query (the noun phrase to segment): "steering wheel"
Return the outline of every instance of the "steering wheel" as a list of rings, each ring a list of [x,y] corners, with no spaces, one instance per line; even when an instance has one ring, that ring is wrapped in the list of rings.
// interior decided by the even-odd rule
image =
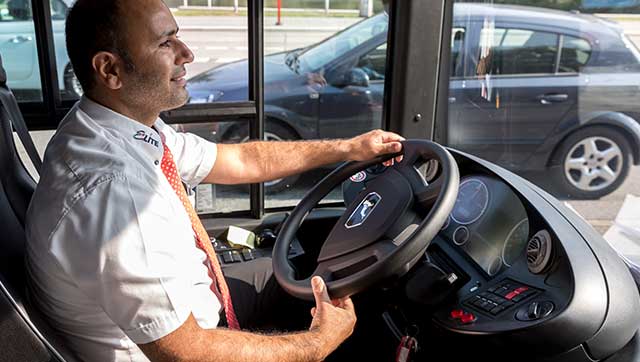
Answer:
[[[438,144],[424,140],[408,140],[402,142],[403,161],[387,169],[367,185],[347,208],[322,245],[315,270],[309,278],[298,280],[295,276],[295,271],[288,261],[288,251],[304,218],[332,189],[351,176],[372,166],[398,155],[384,155],[368,161],[350,162],[344,164],[325,177],[306,194],[285,221],[277,238],[273,252],[273,268],[276,279],[287,292],[300,299],[314,300],[310,280],[314,274],[324,278],[330,297],[337,298],[353,295],[387,278],[404,275],[421,257],[452,211],[458,193],[459,175],[457,164],[449,152]],[[431,184],[427,184],[415,165],[432,159],[438,160],[440,168],[439,175]]]

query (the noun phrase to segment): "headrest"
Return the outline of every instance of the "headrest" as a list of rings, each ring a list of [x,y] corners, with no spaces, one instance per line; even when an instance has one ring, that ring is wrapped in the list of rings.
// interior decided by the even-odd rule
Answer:
[[[5,70],[2,64],[2,58],[0,54],[0,87],[5,87],[7,82],[7,79]]]

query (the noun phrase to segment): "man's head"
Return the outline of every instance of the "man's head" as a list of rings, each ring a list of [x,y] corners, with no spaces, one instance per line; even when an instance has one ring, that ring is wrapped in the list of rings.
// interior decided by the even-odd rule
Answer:
[[[193,61],[193,54],[177,37],[178,27],[171,13],[161,0],[114,0],[110,1],[78,0],[69,12],[66,25],[66,37],[68,53],[76,74],[86,93],[94,98],[108,98],[109,102],[120,102],[121,106],[144,114],[155,113],[178,107],[185,103],[188,97],[185,87],[185,64]]]

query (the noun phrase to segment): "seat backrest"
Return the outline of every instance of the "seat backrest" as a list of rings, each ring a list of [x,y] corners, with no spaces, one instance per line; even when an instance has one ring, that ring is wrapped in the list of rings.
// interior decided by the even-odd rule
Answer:
[[[4,188],[9,203],[20,223],[24,227],[26,212],[33,193],[35,189],[36,183],[30,175],[21,160],[14,143],[13,132],[13,123],[16,118],[22,116],[15,113],[19,111],[15,98],[7,86],[7,77],[0,58],[0,146],[0,169],[3,170],[0,174],[0,182]]]
[[[0,171],[0,232],[0,319],[2,327],[0,331],[0,361],[73,361],[77,360],[45,320],[39,311],[30,304],[27,297],[24,259],[26,239],[24,229],[27,208],[35,189],[36,183],[22,162],[15,146],[13,134],[13,120],[21,116],[15,99],[7,86],[6,74],[0,56]]]

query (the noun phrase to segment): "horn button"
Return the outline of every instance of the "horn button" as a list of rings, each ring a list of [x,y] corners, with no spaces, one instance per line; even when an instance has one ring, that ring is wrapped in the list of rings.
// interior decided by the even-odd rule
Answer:
[[[367,246],[386,236],[387,231],[394,225],[400,215],[404,215],[406,210],[412,205],[413,197],[412,188],[404,176],[395,169],[390,167],[382,175],[371,182],[367,186],[349,206],[332,230],[322,248],[317,261],[321,262],[345,255]]]

